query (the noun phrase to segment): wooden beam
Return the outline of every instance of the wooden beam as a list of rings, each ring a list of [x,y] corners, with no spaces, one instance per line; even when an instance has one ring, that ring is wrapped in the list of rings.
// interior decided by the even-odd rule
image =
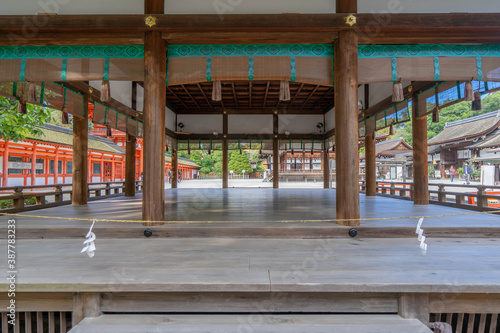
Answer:
[[[366,192],[366,196],[376,196],[377,191],[376,186],[377,186],[376,181],[376,141],[371,133],[365,137],[365,158]]]
[[[73,300],[72,319],[72,326],[75,326],[85,318],[94,318],[100,316],[102,312],[101,303],[101,293],[79,292],[74,294]]]
[[[88,171],[88,106],[89,98],[88,94],[84,94],[84,99],[85,115],[83,118],[73,117],[73,152],[72,175],[72,205],[86,205],[88,196],[88,181],[87,177]],[[58,168],[56,164],[54,168]]]
[[[424,325],[428,326],[429,322],[429,294],[423,293],[403,293],[398,296],[398,311],[400,316],[407,319],[417,319],[421,321]]]
[[[178,95],[168,86],[166,87],[169,92],[173,94],[176,99],[187,109],[190,109]]]
[[[249,81],[249,108],[252,109],[252,83],[253,82]]]
[[[227,137],[228,140],[270,140],[274,139],[275,135],[273,134],[262,134],[256,133],[254,134],[228,134]],[[278,139],[303,140],[322,140],[325,138],[323,134],[291,134],[287,136],[284,134],[277,134]],[[178,134],[177,137],[178,140],[207,140],[214,139],[213,134]]]
[[[144,0],[144,13],[147,14],[164,14],[164,8],[165,0]]]
[[[299,95],[304,85],[304,83],[301,83],[301,84],[298,89],[296,93],[291,101],[289,105],[292,106],[296,99]]]
[[[357,13],[357,0],[336,0],[336,13]]]
[[[213,110],[214,108],[212,104],[207,96],[199,83],[197,83],[197,85],[200,91],[205,99],[207,103],[211,108]]]
[[[225,110],[229,114],[272,114],[276,111],[278,111],[278,114],[301,114],[308,115],[315,114],[317,115],[324,114],[324,111],[320,109],[313,109],[296,107],[292,108],[288,108],[285,104],[280,107],[276,108],[277,107],[255,108],[251,109],[231,108],[225,108],[216,106],[212,109],[205,108],[199,109],[187,108],[189,109],[179,109],[177,114],[223,114]]]
[[[223,177],[223,188],[228,188],[228,178],[229,174],[228,165],[229,160],[228,151],[228,137],[227,139],[228,131],[228,114],[224,112],[223,117],[223,156],[222,163],[223,171],[222,169]]]
[[[145,56],[144,61],[145,65],[144,94],[144,158],[143,165],[144,169],[143,182],[144,186],[143,195],[143,215],[142,217],[144,221],[164,221],[164,196],[165,152],[165,119],[166,97],[165,93],[166,85],[166,44],[162,38],[160,33],[152,31],[145,33]],[[156,225],[153,223],[145,223],[145,225]]]
[[[201,107],[199,105],[188,90],[184,85],[180,85],[187,94],[199,110]]]
[[[125,196],[130,197],[135,197],[135,186],[136,164],[136,137],[125,134],[129,137],[126,143],[125,179]]]
[[[302,107],[304,107],[312,96],[314,95],[316,91],[320,86],[321,85],[316,85],[316,86],[313,90],[309,95],[305,101],[302,105]]]
[[[334,74],[336,107],[335,112],[336,136],[335,134],[336,146],[336,219],[352,219],[354,220],[337,221],[338,225],[355,226],[360,225],[359,216],[359,164],[358,141],[358,52],[357,33],[353,30],[339,33],[339,38],[335,44]]]
[[[267,82],[266,87],[264,99],[263,103],[263,107],[261,108],[265,108],[266,103],[269,89],[270,83],[271,82]]]
[[[329,189],[330,187],[330,177],[329,158],[329,154],[328,150],[326,146],[326,142],[325,141],[325,146],[322,153],[323,161],[323,178],[324,189]]]
[[[232,89],[233,95],[235,102],[236,107],[238,108],[238,102],[236,93],[235,89],[234,82],[231,82]]]
[[[279,139],[278,135],[279,131],[279,122],[278,113],[274,113],[273,116],[273,136],[274,134],[273,143],[273,188],[277,189],[278,187],[279,189]]]
[[[412,96],[412,117],[413,129],[412,133],[413,137],[413,194],[414,204],[419,205],[429,205],[428,174],[428,162],[427,131],[427,116],[418,117],[418,95],[415,91]]]

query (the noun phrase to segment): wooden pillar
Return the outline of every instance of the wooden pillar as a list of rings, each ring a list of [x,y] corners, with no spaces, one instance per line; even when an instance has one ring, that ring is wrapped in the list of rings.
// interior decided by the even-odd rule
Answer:
[[[365,164],[366,186],[366,196],[376,196],[377,191],[376,186],[376,141],[371,134],[370,134],[365,137]]]
[[[144,3],[144,13],[147,14],[164,14],[164,0],[145,0]]]
[[[335,43],[334,77],[335,85],[335,122],[336,136],[335,134],[337,159],[336,172],[336,219],[359,219],[359,167],[358,142],[358,36],[354,30],[341,31]],[[337,221],[339,225],[354,226],[359,225],[359,220]],[[344,1],[349,3],[352,1]]]
[[[418,95],[414,92],[412,95],[412,99],[413,147],[413,192],[414,204],[419,205],[429,205],[428,179],[428,168],[427,145],[427,116],[418,117]]]
[[[87,204],[88,192],[88,185],[87,181],[88,175],[88,101],[88,95],[84,95],[85,116],[83,118],[73,117],[73,148],[72,181],[72,205],[83,205]]]
[[[279,131],[278,124],[278,115],[276,111],[273,115],[273,131],[274,135],[273,144],[273,188],[276,188],[275,189],[279,188],[279,146],[278,129]]]
[[[36,151],[37,145],[36,143],[33,143],[32,157],[31,164],[31,186],[34,186],[36,182],[36,163],[37,155]]]
[[[144,167],[143,184],[144,184],[143,197],[143,220],[148,221],[164,221],[164,176],[165,154],[165,137],[166,79],[166,44],[162,37],[161,32],[155,31],[146,31],[144,45],[145,43],[144,70],[145,74],[144,81],[144,143],[143,147],[144,159],[143,163]],[[152,225],[147,222],[146,225]]]
[[[135,196],[135,178],[136,156],[136,138],[130,134],[129,139],[126,143],[125,179],[125,196],[130,197]]]
[[[324,189],[329,189],[330,187],[330,178],[329,159],[329,154],[327,145],[326,140],[324,144],[325,146],[323,152],[323,171],[324,185]],[[312,154],[311,157],[311,161],[313,157],[313,155]]]
[[[337,0],[336,3],[336,13],[357,13],[357,0]]]
[[[6,140],[4,145],[3,164],[2,186],[3,187],[7,187],[8,185],[8,170],[9,150],[9,144],[8,140]]]
[[[176,149],[172,149],[171,162],[172,167],[171,168],[171,175],[172,173],[171,180],[171,188],[177,188],[178,180],[178,153]]]
[[[228,180],[229,174],[228,165],[229,161],[228,150],[228,141],[227,137],[228,131],[228,116],[226,112],[227,111],[224,111],[223,118],[223,141],[222,168],[222,183],[223,181],[222,187],[224,188],[228,188]]]

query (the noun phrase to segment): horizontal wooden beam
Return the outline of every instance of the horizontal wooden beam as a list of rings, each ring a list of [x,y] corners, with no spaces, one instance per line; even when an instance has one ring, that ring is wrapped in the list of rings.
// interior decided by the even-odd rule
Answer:
[[[217,42],[224,43],[248,43],[283,42],[310,43],[309,37],[316,34],[322,34],[320,38],[329,41],[334,36],[327,35],[350,29],[346,22],[346,14],[271,14],[225,15],[222,21],[218,15],[177,15],[155,14],[158,23],[151,28],[145,24],[146,15],[88,15],[0,16],[0,43],[7,45],[44,43],[45,44],[80,44],[84,41],[95,44],[115,44],[112,39],[139,43],[140,34],[150,30],[161,31],[166,39],[171,39],[178,43],[189,43],[197,39],[205,44]],[[448,14],[357,14],[357,24],[352,27],[359,33],[360,43],[365,44],[385,42],[397,42],[407,44],[415,40],[424,40],[430,43],[437,40],[444,43],[449,41],[460,42],[481,42],[500,43],[500,13],[450,13]],[[284,38],[280,38],[280,34],[289,34]]]
[[[208,109],[178,109],[177,114],[223,114],[225,110],[227,114],[247,114],[251,115],[268,114],[273,114],[276,110],[280,114],[301,114],[305,115],[320,114],[324,114],[324,110],[320,109],[294,108],[286,108],[284,107],[274,108],[268,107],[270,108],[257,108],[253,109],[237,108],[232,109],[230,108],[224,109],[220,108]]]
[[[274,138],[274,134],[228,134],[227,137],[228,140],[271,140]],[[284,140],[324,140],[324,134],[291,134],[287,136],[284,134],[278,134],[278,138]],[[209,140],[211,139],[216,140],[222,140],[222,134],[216,137],[212,134],[196,134],[177,134],[177,140]]]

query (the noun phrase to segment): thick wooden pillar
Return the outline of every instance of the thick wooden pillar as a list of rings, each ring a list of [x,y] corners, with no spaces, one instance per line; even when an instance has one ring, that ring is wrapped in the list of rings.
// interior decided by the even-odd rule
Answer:
[[[273,188],[277,189],[279,186],[279,146],[278,129],[279,131],[278,115],[276,111],[273,115],[273,131],[274,135],[273,142]]]
[[[412,96],[412,103],[413,151],[413,192],[414,204],[421,205],[429,205],[428,179],[427,132],[427,116],[418,117],[418,96],[415,92]]]
[[[161,32],[153,31],[149,31],[145,33],[145,44],[144,69],[145,73],[144,82],[144,144],[143,151],[144,155],[143,160],[144,171],[143,178],[143,220],[148,221],[164,221],[164,176],[165,154],[165,137],[166,79],[166,45],[162,37]]]
[[[147,14],[164,14],[164,6],[165,0],[145,0],[144,3],[144,13]]]
[[[228,141],[227,137],[228,131],[228,116],[226,112],[224,110],[223,119],[223,145],[222,150],[223,148],[222,157],[222,188],[228,188],[228,182],[229,174],[228,165],[229,161],[228,150]]]
[[[10,141],[6,140],[4,145],[3,162],[3,166],[2,183],[2,187],[7,187],[8,185],[8,170],[9,150],[9,142]]]
[[[376,196],[377,191],[376,186],[376,150],[375,146],[376,142],[371,134],[370,134],[365,137],[365,163],[366,185],[366,196]]]
[[[336,0],[336,13],[357,13],[357,0]]]
[[[336,152],[337,156],[336,175],[336,219],[359,219],[359,166],[358,143],[358,39],[357,34],[354,30],[341,31],[335,45],[334,75],[335,87],[335,128]],[[341,225],[354,226],[359,225],[359,221],[354,220],[350,221],[337,221]]]
[[[88,192],[88,185],[87,181],[89,168],[88,164],[88,97],[86,94],[84,97],[85,115],[83,118],[73,117],[73,153],[72,176],[72,205],[83,205],[87,204]],[[58,168],[56,164],[54,168]]]
[[[126,143],[125,179],[125,196],[130,197],[135,196],[135,177],[136,169],[135,171],[136,163],[136,139],[134,136],[130,136]]]
[[[330,178],[329,159],[329,154],[328,150],[326,146],[326,142],[325,141],[325,146],[323,150],[323,171],[324,189],[329,189],[330,187]],[[311,158],[312,160],[312,156],[311,154]]]
[[[178,180],[178,154],[176,149],[172,149],[171,162],[171,188],[177,188]]]

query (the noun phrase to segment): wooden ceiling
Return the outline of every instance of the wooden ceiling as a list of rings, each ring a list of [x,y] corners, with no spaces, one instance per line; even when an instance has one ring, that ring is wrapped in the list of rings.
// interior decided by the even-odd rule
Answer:
[[[170,86],[166,89],[167,104],[173,111],[179,114],[213,114],[226,112],[230,114],[271,114],[276,110],[282,114],[324,114],[334,106],[334,91],[333,87],[290,82],[290,101],[279,101],[280,81],[232,81],[230,82],[222,82],[222,101],[216,102],[212,100],[212,94],[213,82],[206,82],[193,84]]]

